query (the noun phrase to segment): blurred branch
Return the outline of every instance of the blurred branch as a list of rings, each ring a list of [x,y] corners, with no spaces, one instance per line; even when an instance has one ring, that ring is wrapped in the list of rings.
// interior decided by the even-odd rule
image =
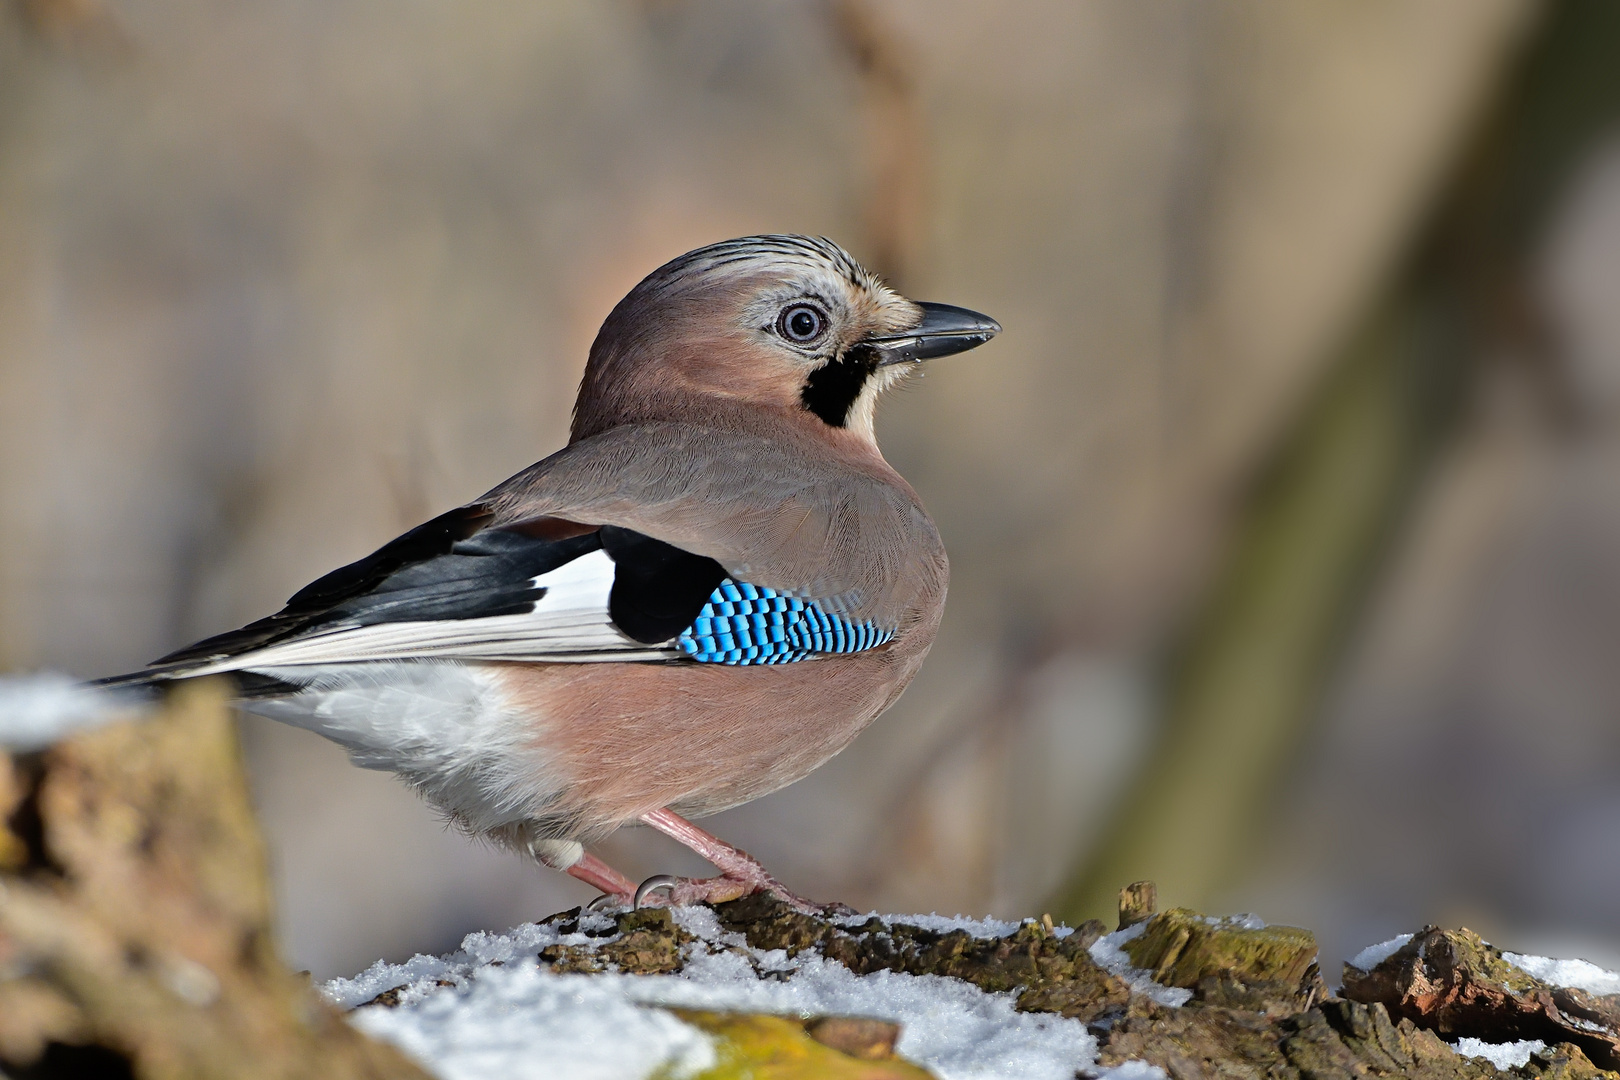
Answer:
[[[1289,445],[1282,465],[1255,501],[1215,593],[1173,672],[1159,745],[1099,852],[1064,889],[1053,909],[1067,919],[1108,913],[1121,883],[1153,877],[1175,904],[1196,904],[1226,879],[1244,838],[1290,756],[1302,719],[1309,714],[1353,599],[1411,483],[1416,459],[1426,454],[1435,419],[1414,376],[1434,357],[1424,348],[1422,312],[1399,301],[1381,309],[1340,364],[1330,384]]]
[[[111,62],[127,60],[135,54],[134,42],[119,20],[98,0],[12,0],[25,25],[40,38],[68,53],[98,61]]]
[[[1594,143],[1620,119],[1620,8],[1600,0],[1568,0],[1550,7],[1537,34],[1504,82],[1478,136],[1466,147],[1453,180],[1389,289],[1356,329],[1326,382],[1274,454],[1270,474],[1256,490],[1210,598],[1171,666],[1158,748],[1127,798],[1103,847],[1076,870],[1053,907],[1070,921],[1109,913],[1121,883],[1153,877],[1173,903],[1200,905],[1235,875],[1257,820],[1269,805],[1340,654],[1365,588],[1486,359],[1528,359],[1557,386],[1527,283],[1532,245],[1554,201]]]
[[[925,233],[929,160],[926,122],[912,67],[912,55],[900,37],[874,9],[869,0],[831,0],[830,16],[836,39],[854,65],[862,90],[864,155],[868,167],[863,222],[866,245],[864,261],[896,288],[902,288],[916,267]]]

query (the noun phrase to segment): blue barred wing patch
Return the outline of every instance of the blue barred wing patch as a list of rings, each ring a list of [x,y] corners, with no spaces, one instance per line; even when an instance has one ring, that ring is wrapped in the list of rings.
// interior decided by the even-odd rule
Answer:
[[[702,662],[740,665],[792,663],[819,653],[854,653],[878,646],[893,638],[893,630],[881,629],[870,622],[858,623],[826,612],[812,602],[727,578],[717,587],[693,623],[674,640],[688,658]]]

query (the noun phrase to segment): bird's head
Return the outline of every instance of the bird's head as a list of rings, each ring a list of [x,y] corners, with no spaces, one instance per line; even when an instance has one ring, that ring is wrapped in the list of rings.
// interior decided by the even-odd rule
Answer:
[[[576,441],[623,423],[654,420],[719,420],[756,413],[784,413],[872,442],[875,399],[924,360],[974,348],[1001,331],[996,321],[967,309],[911,301],[896,294],[829,239],[790,235],[762,235],[721,242],[683,255],[650,274],[613,309],[594,342],[575,407],[573,437]]]

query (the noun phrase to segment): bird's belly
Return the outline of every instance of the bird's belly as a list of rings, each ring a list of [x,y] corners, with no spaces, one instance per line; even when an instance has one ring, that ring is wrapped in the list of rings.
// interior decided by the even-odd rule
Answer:
[[[540,736],[568,787],[558,800],[574,838],[588,841],[661,806],[689,815],[709,814],[763,796],[803,777],[844,748],[900,691],[921,662],[923,649],[916,653],[882,650],[771,667],[726,666],[703,664],[492,664],[512,700],[547,716]]]
[[[345,747],[357,766],[395,772],[464,827],[480,833],[547,816],[567,783],[557,774],[544,747],[535,741],[533,716],[515,710],[489,668],[444,661],[407,661],[254,669],[305,687],[299,693],[244,703],[250,711],[322,734]]]
[[[465,663],[449,661],[375,661],[351,664],[254,669],[304,687],[296,693],[246,703],[253,712],[319,733],[346,747],[357,766],[394,772],[467,829],[506,843],[524,836],[593,841],[659,807],[698,817],[755,799],[799,780],[845,747],[908,683],[927,650],[888,648],[779,666],[736,666],[690,663]]]

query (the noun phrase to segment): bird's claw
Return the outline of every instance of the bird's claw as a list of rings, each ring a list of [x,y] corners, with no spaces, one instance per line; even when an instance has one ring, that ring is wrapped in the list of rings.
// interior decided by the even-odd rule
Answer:
[[[648,878],[637,887],[632,900],[632,910],[640,910],[649,896],[657,891],[668,891],[670,905],[676,904],[675,895],[683,879],[670,875],[659,874]]]

